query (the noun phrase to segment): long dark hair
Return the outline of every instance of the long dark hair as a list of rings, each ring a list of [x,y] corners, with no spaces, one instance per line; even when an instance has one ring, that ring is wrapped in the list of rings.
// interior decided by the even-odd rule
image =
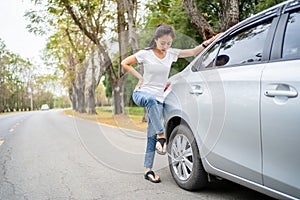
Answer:
[[[175,39],[175,34],[173,29],[172,26],[165,24],[159,24],[156,29],[153,37],[149,45],[145,49],[147,50],[152,49],[156,47],[156,42],[154,41],[161,37],[165,35],[169,35],[173,38],[171,39]]]

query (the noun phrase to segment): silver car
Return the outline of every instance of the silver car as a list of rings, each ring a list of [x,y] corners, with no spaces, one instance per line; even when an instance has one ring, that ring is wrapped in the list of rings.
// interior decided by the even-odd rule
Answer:
[[[169,85],[165,92],[165,104],[164,115],[169,156],[170,170],[177,184],[184,189],[191,190],[203,188],[207,182],[216,177],[224,178],[279,199],[300,199],[300,99],[299,95],[300,87],[300,1],[287,1],[252,17],[238,24],[227,31],[200,54],[184,70],[169,79]]]

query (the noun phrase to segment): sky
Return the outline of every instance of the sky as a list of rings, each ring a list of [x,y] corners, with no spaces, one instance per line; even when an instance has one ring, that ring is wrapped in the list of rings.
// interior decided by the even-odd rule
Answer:
[[[46,43],[44,38],[40,36],[35,36],[34,34],[27,31],[26,26],[28,23],[24,17],[25,11],[33,7],[33,5],[30,0],[0,0],[0,37],[4,42],[8,50],[15,54],[19,54],[21,58],[25,59],[29,59],[33,62],[40,62],[41,50],[45,47]]]

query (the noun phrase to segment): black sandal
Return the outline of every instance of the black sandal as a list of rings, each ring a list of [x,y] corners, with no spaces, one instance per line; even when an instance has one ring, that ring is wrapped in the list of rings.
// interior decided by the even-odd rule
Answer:
[[[166,139],[164,138],[158,138],[157,140],[157,144],[159,142],[162,148],[162,150],[161,151],[156,148],[156,152],[161,155],[165,155],[166,153]]]
[[[157,183],[161,182],[160,178],[156,180],[155,177],[155,173],[152,171],[148,171],[144,176],[146,180],[149,180],[150,182]],[[151,175],[153,176],[150,176]]]

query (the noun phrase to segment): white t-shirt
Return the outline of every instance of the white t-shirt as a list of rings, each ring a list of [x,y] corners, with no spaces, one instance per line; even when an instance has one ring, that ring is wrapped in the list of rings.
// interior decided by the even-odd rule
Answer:
[[[138,62],[138,63],[142,63],[144,67],[143,82],[143,83],[140,89],[137,90],[141,91],[145,91],[150,93],[156,96],[156,99],[161,102],[163,102],[163,97],[164,89],[166,85],[170,70],[172,62],[173,62],[177,61],[180,50],[181,49],[175,49],[171,48],[167,50],[166,55],[163,59],[158,58],[154,53],[152,49],[146,50],[141,50],[138,52],[133,55],[135,55]]]

